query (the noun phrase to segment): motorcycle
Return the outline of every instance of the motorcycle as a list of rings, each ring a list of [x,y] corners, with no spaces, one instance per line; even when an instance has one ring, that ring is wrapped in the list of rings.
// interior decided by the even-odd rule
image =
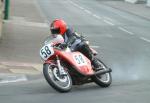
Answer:
[[[102,87],[107,87],[111,84],[112,80],[111,72],[112,70],[105,65],[100,59],[97,59],[100,67],[98,71],[97,72],[91,64],[91,61],[85,56],[81,53],[77,51],[73,52],[72,52],[70,48],[68,47],[63,48],[58,45],[64,42],[63,36],[59,35],[54,39],[52,40],[48,39],[46,40],[44,45],[40,50],[40,55],[42,59],[43,61],[44,59],[43,69],[43,73],[45,78],[51,87],[53,87],[56,91],[61,92],[69,92],[72,88],[73,85],[81,85],[87,83],[95,82],[97,84]],[[96,59],[97,52],[93,49],[91,48]]]

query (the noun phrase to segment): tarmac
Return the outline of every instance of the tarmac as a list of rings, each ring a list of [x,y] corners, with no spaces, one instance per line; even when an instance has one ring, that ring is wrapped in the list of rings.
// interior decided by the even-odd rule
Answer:
[[[145,2],[141,3],[134,4],[126,2],[123,0],[96,0],[99,1],[101,3],[105,4],[105,5],[119,10],[122,11],[135,15],[145,19],[150,20],[150,13],[149,10],[150,12],[150,7],[146,6],[146,3]]]
[[[3,26],[3,34],[2,39],[0,42],[0,51],[1,49],[0,56],[0,84],[1,82],[5,83],[4,80],[7,79],[5,80],[12,78],[19,78],[18,75],[20,75],[20,78],[24,78],[21,80],[25,80],[27,79],[23,77],[26,75],[37,75],[42,74],[42,63],[39,59],[41,58],[36,58],[38,55],[34,53],[35,51],[36,53],[38,49],[42,45],[38,43],[42,41],[45,36],[44,34],[48,34],[48,26],[46,22],[46,18],[42,13],[42,12],[37,3],[36,0],[11,0],[10,3],[10,18],[8,21],[4,21]],[[127,3],[121,0],[96,0],[104,4],[107,6],[112,7],[119,10],[133,14],[145,19],[150,20],[150,8],[145,5],[147,4],[133,4]],[[38,36],[41,40],[33,40],[36,43],[28,44],[28,43],[30,39],[32,42],[32,39],[26,37],[29,35],[30,37],[30,34],[32,38],[34,38]],[[21,50],[27,52],[33,48],[31,47],[37,47],[32,50],[34,52],[30,53],[23,56],[20,52]],[[22,47],[25,43],[29,45],[27,49],[25,45],[22,49]],[[29,34],[27,35],[23,36],[19,35],[21,34]],[[8,43],[9,39],[11,41],[13,41]],[[23,40],[24,39],[26,40],[24,43]],[[15,44],[12,46],[10,45]]]

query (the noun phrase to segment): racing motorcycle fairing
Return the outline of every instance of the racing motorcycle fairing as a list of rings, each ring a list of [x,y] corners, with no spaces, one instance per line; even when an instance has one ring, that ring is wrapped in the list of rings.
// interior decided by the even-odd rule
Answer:
[[[94,72],[91,65],[91,61],[85,56],[81,53],[79,52],[67,52],[63,51],[55,50],[56,55],[58,55],[61,59],[65,60],[69,63],[74,67],[75,67],[76,70],[83,75],[89,75],[89,76],[94,74]]]

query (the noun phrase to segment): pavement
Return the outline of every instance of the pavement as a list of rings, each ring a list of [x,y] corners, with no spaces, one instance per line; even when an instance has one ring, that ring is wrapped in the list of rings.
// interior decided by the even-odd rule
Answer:
[[[32,75],[41,73],[42,69],[42,65],[34,64],[28,64],[16,62],[17,63],[13,62],[0,62],[0,73],[1,73],[5,74],[3,73],[8,74],[14,73],[17,74],[28,74]]]
[[[48,26],[46,22],[45,23],[45,18],[41,12],[37,4],[36,0],[11,0],[10,3],[10,15],[9,20],[3,22],[3,33],[2,40],[0,40],[0,83],[5,83],[4,80],[7,82],[9,80],[13,81],[12,80],[11,78],[18,79],[19,77],[21,78],[27,75],[41,75],[42,73],[42,62],[39,56],[39,50],[42,44],[42,40],[48,35]],[[25,80],[27,79],[23,79],[21,80]]]

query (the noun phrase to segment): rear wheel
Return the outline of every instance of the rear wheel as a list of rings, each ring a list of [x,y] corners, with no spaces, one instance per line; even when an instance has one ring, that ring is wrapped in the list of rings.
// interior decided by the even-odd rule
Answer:
[[[72,80],[68,72],[66,71],[65,70],[66,74],[67,75],[60,75],[58,68],[56,65],[44,64],[43,71],[44,76],[48,83],[56,90],[60,92],[67,92],[71,90],[72,84]]]
[[[96,75],[92,76],[92,80],[97,84],[102,87],[107,87],[111,84],[112,80],[112,78],[111,73],[107,73],[100,75]],[[101,60],[97,59],[100,67],[102,70],[107,70],[107,67]]]

